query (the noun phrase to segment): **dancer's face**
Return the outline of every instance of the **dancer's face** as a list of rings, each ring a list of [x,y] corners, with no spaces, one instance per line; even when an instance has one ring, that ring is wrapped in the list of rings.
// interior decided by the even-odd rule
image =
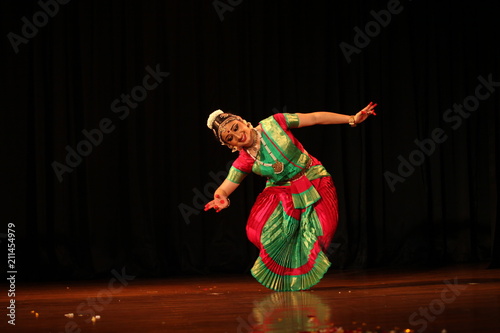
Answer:
[[[254,138],[252,129],[250,129],[248,125],[243,122],[239,120],[234,120],[229,123],[225,125],[225,129],[221,136],[224,142],[239,149],[248,148],[252,146]]]

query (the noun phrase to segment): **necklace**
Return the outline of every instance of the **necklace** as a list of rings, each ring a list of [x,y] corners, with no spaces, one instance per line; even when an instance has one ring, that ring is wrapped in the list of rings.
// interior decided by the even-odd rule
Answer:
[[[265,142],[262,138],[260,132],[255,129],[252,129],[255,131],[256,135],[257,136],[251,148],[246,150],[249,155],[259,164],[263,166],[269,166],[273,168],[275,174],[280,174],[284,169],[284,164],[280,161],[278,161]],[[274,162],[273,164],[265,163],[256,158],[258,154],[258,149],[256,146],[257,142],[257,138],[260,143],[262,143]],[[251,153],[250,153],[249,149],[255,151],[255,156]]]

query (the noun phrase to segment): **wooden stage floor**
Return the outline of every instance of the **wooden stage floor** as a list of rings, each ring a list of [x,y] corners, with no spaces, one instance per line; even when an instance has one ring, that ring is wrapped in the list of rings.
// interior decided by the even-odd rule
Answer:
[[[500,269],[488,270],[485,264],[427,269],[391,269],[344,271],[330,270],[321,282],[309,291],[299,292],[273,292],[263,287],[249,275],[234,275],[154,279],[143,279],[131,276],[126,270],[112,272],[107,280],[57,283],[26,284],[18,283],[16,290],[15,326],[8,324],[9,317],[4,314],[0,327],[1,332],[178,332],[217,332],[221,333],[262,332],[350,332],[357,329],[361,332],[469,332],[500,332]],[[2,292],[2,309],[6,309],[6,292]]]

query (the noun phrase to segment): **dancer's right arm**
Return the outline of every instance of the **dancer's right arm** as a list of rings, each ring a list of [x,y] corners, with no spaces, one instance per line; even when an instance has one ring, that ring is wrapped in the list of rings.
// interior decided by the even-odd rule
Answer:
[[[239,185],[227,179],[225,179],[221,185],[217,189],[214,193],[214,199],[205,205],[205,211],[206,211],[212,208],[219,212],[223,209],[228,208],[230,203],[228,198],[236,189]]]

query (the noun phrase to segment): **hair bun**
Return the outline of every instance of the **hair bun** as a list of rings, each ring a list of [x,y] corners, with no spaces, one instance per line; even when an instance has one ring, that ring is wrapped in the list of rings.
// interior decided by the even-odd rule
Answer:
[[[213,123],[218,115],[219,115],[225,112],[219,109],[213,112],[212,112],[208,118],[207,122],[207,126],[209,129],[213,129]]]

